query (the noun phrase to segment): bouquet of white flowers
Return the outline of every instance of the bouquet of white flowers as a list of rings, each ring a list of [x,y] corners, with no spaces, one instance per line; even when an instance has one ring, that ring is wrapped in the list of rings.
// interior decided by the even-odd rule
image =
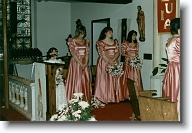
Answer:
[[[141,68],[143,63],[139,56],[137,56],[135,57],[130,59],[130,62],[129,60],[128,65],[132,66],[134,68],[140,69]]]
[[[108,73],[112,75],[113,76],[118,76],[119,77],[123,75],[124,73],[122,64],[117,64],[109,66],[107,70],[105,71]]]
[[[92,114],[90,113],[93,109],[93,107],[89,105],[89,104],[85,98],[83,93],[75,93],[73,94],[74,98],[73,98],[69,101],[68,105],[63,107],[58,113],[53,115],[50,120],[51,121],[96,121],[95,117],[90,115]]]

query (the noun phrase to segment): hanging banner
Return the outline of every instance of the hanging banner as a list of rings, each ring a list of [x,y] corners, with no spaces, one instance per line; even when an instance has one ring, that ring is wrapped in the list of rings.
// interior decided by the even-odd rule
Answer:
[[[170,32],[170,21],[174,18],[176,17],[176,0],[158,0],[158,33],[161,33]]]

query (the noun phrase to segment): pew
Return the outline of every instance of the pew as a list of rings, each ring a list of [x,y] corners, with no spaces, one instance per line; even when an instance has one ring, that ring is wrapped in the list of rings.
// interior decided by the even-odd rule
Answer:
[[[136,117],[138,120],[141,120],[140,115],[139,104],[138,100],[138,96],[140,95],[148,97],[152,97],[154,95],[152,94],[156,92],[156,90],[147,90],[141,91],[139,92],[136,85],[135,81],[131,80],[133,79],[127,78],[128,89],[129,91],[130,100],[133,112],[132,115],[132,119],[131,119],[133,122]]]
[[[143,96],[138,96],[138,98],[140,114],[141,121],[178,121],[177,106],[178,105],[174,102],[172,102],[167,98],[159,97],[161,98],[155,97],[156,98]]]

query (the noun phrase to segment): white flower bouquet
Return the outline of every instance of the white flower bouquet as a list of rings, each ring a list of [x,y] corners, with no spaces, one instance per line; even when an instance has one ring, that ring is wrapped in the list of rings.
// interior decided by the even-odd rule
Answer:
[[[91,103],[94,108],[105,107],[105,104],[98,100],[97,98],[93,96],[91,102]]]
[[[96,121],[95,117],[90,115],[92,114],[90,113],[93,109],[93,107],[89,105],[89,104],[85,98],[83,93],[74,93],[73,95],[74,97],[69,101],[68,105],[63,107],[58,113],[53,115],[50,119],[50,121]]]
[[[143,63],[139,56],[137,56],[135,57],[130,59],[130,60],[127,64],[131,66],[132,66],[132,68],[140,69],[141,68]]]
[[[108,73],[112,75],[113,76],[118,76],[119,77],[123,75],[124,73],[122,64],[117,64],[109,66],[107,70],[105,71]]]

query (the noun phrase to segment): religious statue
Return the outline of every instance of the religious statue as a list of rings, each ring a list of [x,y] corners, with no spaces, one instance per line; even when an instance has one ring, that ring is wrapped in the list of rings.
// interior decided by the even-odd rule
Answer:
[[[142,42],[146,41],[145,40],[145,16],[143,11],[142,10],[141,6],[137,6],[138,11],[137,15],[137,19],[136,19],[138,26],[138,31],[140,35],[139,40]]]

